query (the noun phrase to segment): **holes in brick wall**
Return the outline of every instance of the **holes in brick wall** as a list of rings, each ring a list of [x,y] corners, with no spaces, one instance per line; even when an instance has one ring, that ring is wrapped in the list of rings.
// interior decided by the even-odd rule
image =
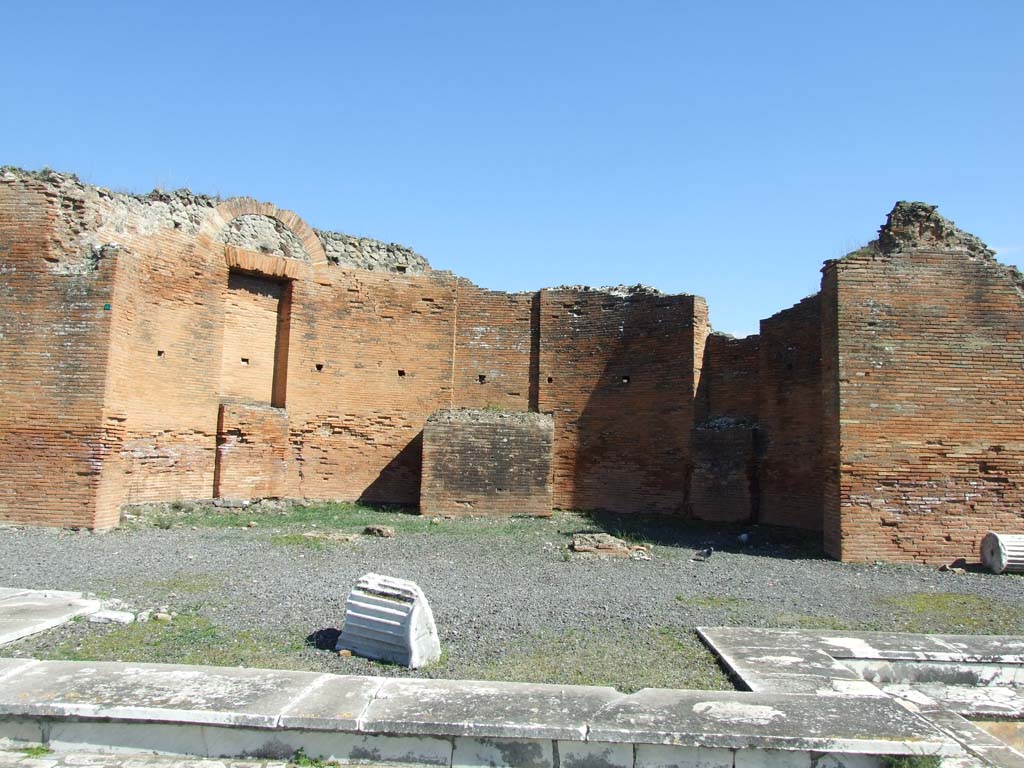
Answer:
[[[396,272],[403,274],[407,272],[407,266],[403,265],[397,265],[396,268]]]
[[[250,365],[250,359],[246,357],[242,357],[241,360],[241,365],[246,366]]]
[[[547,376],[547,383],[549,383],[549,384],[553,383],[553,377],[549,376],[548,378]]]
[[[625,375],[621,377],[621,383],[624,385],[628,385],[630,382],[630,376],[626,375]]]
[[[406,376],[406,371],[403,369],[399,369],[398,372],[398,376],[401,378]]]
[[[486,382],[486,374],[479,374],[477,378],[479,383],[482,384]]]
[[[324,368],[324,364],[322,363],[316,363],[315,365],[315,369],[317,372],[321,372]]]
[[[157,350],[157,357],[160,358],[164,358],[165,356],[165,351],[163,350]]]

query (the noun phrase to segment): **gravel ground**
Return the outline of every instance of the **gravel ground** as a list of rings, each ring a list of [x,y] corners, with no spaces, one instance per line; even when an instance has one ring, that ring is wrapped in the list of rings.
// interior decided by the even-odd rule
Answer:
[[[596,519],[562,512],[550,520],[446,520],[434,525],[410,514],[361,511],[357,518],[274,515],[234,517],[238,526],[255,516],[256,527],[206,527],[224,522],[182,517],[166,529],[143,522],[106,534],[11,527],[0,528],[0,586],[84,591],[119,600],[135,611],[166,605],[179,615],[170,623],[114,627],[79,621],[3,648],[0,655],[221,663],[319,670],[347,674],[403,675],[610,684],[629,691],[643,686],[728,687],[728,681],[692,632],[695,626],[731,625],[1024,634],[1024,578],[980,573],[954,574],[923,566],[853,565],[826,560],[796,533],[753,527],[749,544],[739,544],[737,531],[625,518]],[[431,601],[445,655],[439,664],[419,672],[338,655],[327,649],[342,621],[345,595],[357,578],[370,571],[415,580]],[[579,559],[566,551],[572,532],[604,529],[651,545],[651,561]],[[300,534],[317,526],[354,531],[369,519],[397,528],[395,538],[361,537],[353,543],[311,542]],[[717,552],[706,562],[691,561],[694,551],[713,543]]]

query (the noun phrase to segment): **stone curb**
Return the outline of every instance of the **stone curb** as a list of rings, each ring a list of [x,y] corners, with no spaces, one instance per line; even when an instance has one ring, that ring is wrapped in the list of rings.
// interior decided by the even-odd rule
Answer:
[[[365,760],[456,766],[523,766],[527,768],[565,768],[576,763],[594,768],[655,768],[659,765],[717,764],[742,752],[787,755],[786,764],[815,766],[824,754],[846,755],[844,766],[877,768],[880,755],[959,755],[959,746],[941,731],[889,699],[853,696],[824,698],[812,695],[647,689],[626,695],[611,688],[488,682],[362,677],[273,670],[166,665],[0,659],[0,738],[45,742],[61,750],[140,751],[220,757],[234,756],[289,757],[301,748],[308,755],[344,761]]]

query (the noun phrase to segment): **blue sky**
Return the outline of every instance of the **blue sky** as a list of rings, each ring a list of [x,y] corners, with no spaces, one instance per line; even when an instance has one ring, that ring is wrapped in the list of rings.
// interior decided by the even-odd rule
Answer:
[[[93,184],[134,191],[185,186],[200,192],[257,197],[294,210],[313,226],[405,243],[432,262],[496,290],[530,290],[549,285],[641,283],[707,297],[715,329],[742,335],[757,331],[757,322],[818,289],[820,264],[868,242],[898,199],[925,200],[1000,251],[1003,261],[1024,263],[1024,2],[731,2],[374,2],[268,3],[6,2],[0,10],[4,75],[0,89],[0,163],[74,171]]]

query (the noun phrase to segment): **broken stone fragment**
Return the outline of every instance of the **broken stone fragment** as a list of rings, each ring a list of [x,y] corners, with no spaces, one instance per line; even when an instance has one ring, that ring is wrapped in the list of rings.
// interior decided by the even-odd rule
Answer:
[[[102,610],[90,615],[88,620],[93,623],[102,623],[100,624],[113,623],[126,625],[132,623],[136,620],[134,614],[128,611],[108,610]]]
[[[650,560],[650,549],[644,545],[632,545],[623,540],[606,533],[582,533],[574,535],[569,547],[572,552],[591,556],[639,559]]]
[[[393,528],[383,525],[371,525],[365,527],[363,533],[366,535],[387,538],[391,538],[395,536],[395,532]]]
[[[302,534],[305,538],[326,540],[342,542],[351,542],[359,538],[357,534],[347,534],[339,532],[330,531],[309,531]]]
[[[334,650],[340,652],[346,650],[367,658],[391,662],[413,668],[417,668],[438,661],[441,653],[439,640],[431,609],[424,594],[417,584],[411,581],[370,573],[360,578],[347,597],[345,609],[345,621]]]

